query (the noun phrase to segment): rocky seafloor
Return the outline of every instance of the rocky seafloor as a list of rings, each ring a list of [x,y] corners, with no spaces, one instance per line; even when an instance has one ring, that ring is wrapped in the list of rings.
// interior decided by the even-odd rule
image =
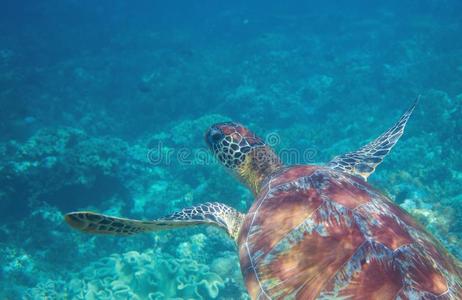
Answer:
[[[440,18],[430,13],[416,14],[378,9],[370,16],[336,16],[336,25],[331,25],[332,14],[298,16],[286,15],[260,15],[246,11],[227,11],[205,18],[201,26],[149,27],[142,24],[119,28],[108,36],[102,35],[104,45],[53,48],[32,28],[24,27],[22,38],[33,42],[24,44],[7,35],[0,35],[0,100],[2,105],[0,127],[0,299],[247,299],[234,242],[216,228],[201,227],[141,235],[127,238],[86,235],[72,230],[63,222],[63,213],[76,210],[87,210],[142,219],[159,217],[184,207],[208,201],[221,201],[245,212],[252,203],[252,195],[225,172],[207,153],[203,138],[204,131],[214,122],[232,120],[244,123],[264,138],[270,137],[277,151],[290,148],[300,152],[310,148],[310,157],[298,157],[288,163],[326,162],[334,156],[357,148],[392,125],[420,93],[421,100],[401,141],[369,180],[416,218],[456,256],[462,260],[462,103],[462,42],[460,38],[462,23],[458,18]],[[66,40],[66,36],[56,34],[54,42]],[[67,24],[70,31],[79,30],[75,24]]]

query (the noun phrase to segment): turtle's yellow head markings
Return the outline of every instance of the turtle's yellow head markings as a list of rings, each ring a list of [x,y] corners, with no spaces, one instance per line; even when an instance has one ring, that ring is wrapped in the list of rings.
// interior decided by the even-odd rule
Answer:
[[[239,123],[228,122],[226,123],[219,123],[212,126],[206,133],[205,138],[207,143],[214,154],[221,163],[230,170],[256,194],[259,192],[261,181],[277,169],[281,167],[281,162],[272,149],[264,143],[265,142]]]

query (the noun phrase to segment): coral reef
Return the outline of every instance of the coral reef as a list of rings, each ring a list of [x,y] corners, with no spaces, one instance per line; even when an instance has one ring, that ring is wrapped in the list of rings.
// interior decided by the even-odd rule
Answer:
[[[150,299],[154,300],[167,299],[222,299],[233,295],[221,295],[225,285],[225,280],[207,266],[202,264],[191,258],[173,257],[165,254],[160,251],[149,250],[142,252],[132,251],[122,254],[114,254],[106,258],[101,259],[90,264],[77,273],[67,275],[65,280],[46,281],[27,291],[25,296],[34,299],[45,298],[98,299]],[[233,259],[233,268],[236,268],[237,261]],[[227,258],[221,258],[226,263]]]

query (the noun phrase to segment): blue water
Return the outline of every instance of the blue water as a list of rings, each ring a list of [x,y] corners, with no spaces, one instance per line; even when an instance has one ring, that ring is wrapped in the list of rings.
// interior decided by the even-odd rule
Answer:
[[[422,223],[455,255],[462,259],[462,154],[462,2],[457,0],[384,1],[380,5],[372,1],[186,1],[96,1],[50,0],[46,1],[1,1],[0,11],[0,299],[247,299],[234,243],[219,229],[200,227],[122,238],[85,235],[72,230],[63,222],[63,213],[76,210],[89,210],[127,217],[153,219],[184,207],[208,201],[221,201],[245,212],[253,202],[252,195],[209,156],[202,138],[206,129],[215,122],[233,120],[244,123],[261,136],[271,138],[276,150],[294,149],[300,153],[308,149],[308,156],[291,157],[287,163],[328,162],[333,156],[355,149],[391,126],[419,94],[422,98],[401,141],[369,180]]]

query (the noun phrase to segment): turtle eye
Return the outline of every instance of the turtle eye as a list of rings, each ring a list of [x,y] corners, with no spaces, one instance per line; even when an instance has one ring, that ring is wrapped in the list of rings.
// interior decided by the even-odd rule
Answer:
[[[224,135],[221,130],[214,128],[210,130],[207,135],[207,142],[212,145],[219,143],[224,137]]]
[[[220,132],[216,132],[211,135],[211,140],[215,143],[217,143],[221,141],[224,135]]]

